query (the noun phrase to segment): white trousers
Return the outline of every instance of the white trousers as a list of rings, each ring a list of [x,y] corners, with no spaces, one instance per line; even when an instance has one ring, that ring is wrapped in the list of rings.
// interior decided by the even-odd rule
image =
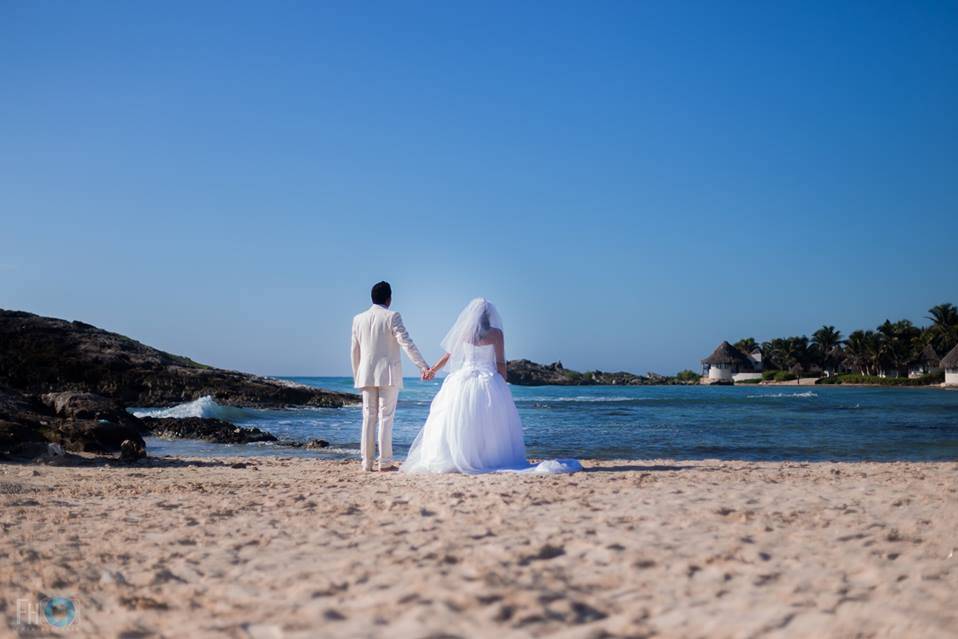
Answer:
[[[398,386],[368,386],[362,388],[363,410],[363,417],[361,447],[362,464],[365,469],[371,469],[377,441],[378,439],[379,455],[378,459],[381,465],[385,466],[392,463],[392,429],[399,390]]]

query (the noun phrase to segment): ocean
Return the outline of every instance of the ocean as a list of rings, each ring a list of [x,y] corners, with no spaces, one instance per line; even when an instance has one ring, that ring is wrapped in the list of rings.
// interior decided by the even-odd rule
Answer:
[[[523,423],[530,458],[571,457],[583,459],[690,459],[834,461],[958,460],[958,392],[929,388],[887,388],[819,386],[655,386],[527,387],[511,386]],[[304,440],[316,438],[330,441],[331,447],[316,452],[268,444],[226,445],[183,440],[147,439],[148,452],[153,455],[197,456],[220,455],[270,455],[358,460],[361,414],[359,406],[340,409],[304,408],[280,410],[250,409],[221,406],[207,398],[167,409],[135,409],[136,414],[218,417],[242,426],[254,426],[272,433],[281,439]],[[425,420],[431,400],[442,382],[407,379],[399,400],[394,428],[394,453],[401,459]],[[351,377],[286,377],[292,381],[334,390],[353,392]]]

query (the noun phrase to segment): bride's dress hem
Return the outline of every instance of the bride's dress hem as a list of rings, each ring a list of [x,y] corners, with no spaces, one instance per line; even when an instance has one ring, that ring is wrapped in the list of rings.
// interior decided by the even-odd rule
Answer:
[[[531,462],[510,467],[501,467],[478,470],[461,470],[457,468],[428,468],[424,467],[410,468],[404,468],[400,465],[400,471],[407,474],[431,475],[436,474],[454,474],[473,475],[503,473],[526,474],[536,474],[540,475],[551,474],[568,474],[583,471],[581,463],[575,459],[550,459],[535,463]]]

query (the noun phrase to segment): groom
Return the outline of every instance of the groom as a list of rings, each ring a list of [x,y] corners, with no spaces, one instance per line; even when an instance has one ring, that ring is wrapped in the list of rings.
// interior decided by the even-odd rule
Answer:
[[[373,471],[373,457],[375,450],[375,435],[378,422],[379,471],[396,470],[392,463],[392,428],[398,393],[403,384],[400,350],[400,345],[421,371],[421,376],[425,379],[429,366],[407,333],[399,313],[389,310],[391,302],[391,287],[387,282],[381,281],[373,286],[371,293],[373,305],[367,310],[354,317],[352,327],[352,365],[354,377],[354,387],[362,389],[363,407],[363,418],[361,448],[362,465],[365,471]]]

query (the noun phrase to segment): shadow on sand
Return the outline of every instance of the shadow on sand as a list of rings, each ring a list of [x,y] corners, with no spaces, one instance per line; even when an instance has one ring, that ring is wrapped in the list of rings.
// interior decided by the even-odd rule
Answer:
[[[601,472],[642,472],[665,471],[676,471],[687,470],[696,468],[696,466],[668,465],[630,465],[603,466],[601,467],[588,467],[583,470],[588,473]]]

